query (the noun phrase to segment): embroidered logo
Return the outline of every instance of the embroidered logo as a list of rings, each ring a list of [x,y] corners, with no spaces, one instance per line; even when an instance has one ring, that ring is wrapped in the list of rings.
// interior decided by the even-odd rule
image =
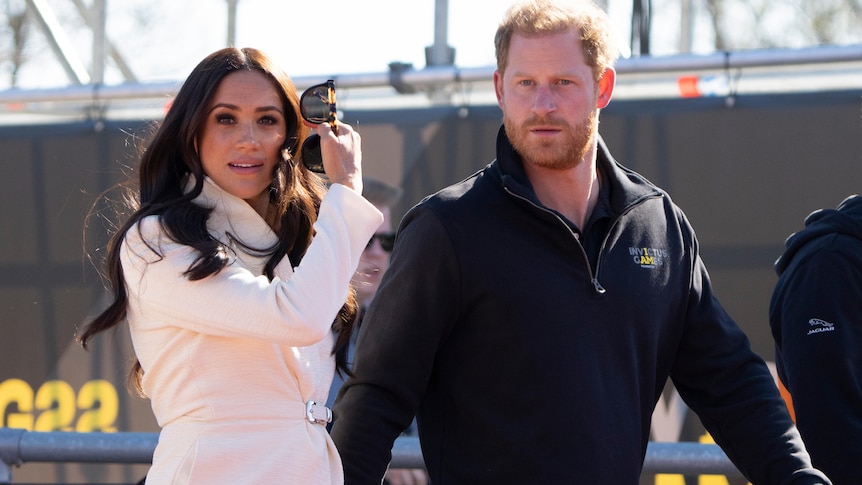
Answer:
[[[663,265],[668,253],[666,249],[661,248],[637,247],[629,247],[629,253],[633,260],[633,262],[643,268],[652,269]]]
[[[807,335],[824,332],[830,332],[835,330],[834,324],[818,318],[811,318],[808,322],[811,328],[807,333]]]

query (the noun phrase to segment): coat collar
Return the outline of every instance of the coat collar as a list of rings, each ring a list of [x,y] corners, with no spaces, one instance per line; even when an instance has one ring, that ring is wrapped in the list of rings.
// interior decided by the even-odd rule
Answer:
[[[266,259],[278,242],[277,236],[263,218],[245,201],[226,192],[208,177],[205,176],[202,191],[194,200],[196,204],[213,209],[207,221],[207,231],[231,249],[233,253],[249,267],[259,268],[258,274],[262,269]],[[195,178],[190,176],[185,187],[187,193],[191,191],[195,184]]]

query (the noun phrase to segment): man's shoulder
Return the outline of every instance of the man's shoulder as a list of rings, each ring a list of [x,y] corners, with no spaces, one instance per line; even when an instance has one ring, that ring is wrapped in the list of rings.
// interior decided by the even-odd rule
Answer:
[[[458,207],[470,205],[483,200],[490,196],[493,188],[493,182],[488,172],[491,164],[474,173],[466,178],[460,181],[447,186],[425,197],[418,205],[431,208],[442,209],[449,207]]]

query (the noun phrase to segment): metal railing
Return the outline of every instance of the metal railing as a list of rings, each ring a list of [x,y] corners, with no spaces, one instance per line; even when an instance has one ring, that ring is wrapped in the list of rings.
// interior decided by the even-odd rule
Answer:
[[[801,70],[807,66],[813,69],[822,64],[862,62],[862,44],[853,44],[791,49],[770,49],[717,52],[709,54],[688,54],[653,57],[649,56],[618,59],[615,67],[622,80],[640,75],[670,74],[689,72],[794,66]],[[408,64],[393,63],[388,71],[333,75],[293,76],[294,85],[301,90],[326,78],[335,78],[339,88],[380,88],[391,87],[403,94],[419,91],[425,91],[457,83],[491,82],[495,66],[461,67],[453,65],[433,66],[417,69]],[[167,99],[175,95],[183,82],[137,82],[114,85],[94,84],[79,84],[62,87],[29,89],[13,88],[0,91],[0,105],[41,102],[84,102],[139,99]]]
[[[12,484],[12,467],[34,462],[76,463],[150,464],[158,437],[157,433],[128,432],[108,433],[51,432],[33,432],[21,429],[0,428],[0,484]],[[644,474],[656,474],[661,473],[690,475],[711,474],[738,477],[743,476],[717,445],[692,443],[669,443],[649,442],[643,469]],[[418,438],[402,437],[397,439],[392,451],[392,468],[419,468],[424,467]]]

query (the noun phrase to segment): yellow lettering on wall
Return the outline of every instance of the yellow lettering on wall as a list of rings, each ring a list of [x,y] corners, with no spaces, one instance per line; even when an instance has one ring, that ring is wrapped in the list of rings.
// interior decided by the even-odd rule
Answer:
[[[77,395],[71,385],[61,380],[50,380],[41,385],[35,395],[32,388],[25,380],[11,378],[0,383],[0,427],[23,429],[30,431],[42,431],[117,432],[116,421],[119,411],[119,397],[112,383],[106,380],[90,380],[83,385]],[[76,424],[75,419],[80,413]]]
[[[655,479],[655,485],[685,485],[685,480],[683,475],[677,474],[656,474]]]
[[[32,430],[33,424],[33,414],[32,416],[34,398],[32,389],[27,382],[19,379],[8,379],[0,383],[0,411],[5,418],[5,422],[1,423],[4,427]],[[18,412],[10,412],[7,416],[6,411],[11,404],[15,404]]]
[[[78,420],[76,430],[80,432],[91,432],[95,431],[106,432],[116,432],[118,428],[114,426],[119,410],[119,401],[117,393],[113,385],[105,380],[94,380],[86,383],[81,389],[78,395],[77,405],[83,412]]]
[[[720,475],[700,475],[698,481],[698,485],[729,485],[728,479],[724,476]]]
[[[36,411],[42,411],[36,420],[33,431],[70,431],[76,414],[75,401],[75,393],[73,389],[68,383],[58,380],[52,380],[42,384],[36,394],[34,405]]]

